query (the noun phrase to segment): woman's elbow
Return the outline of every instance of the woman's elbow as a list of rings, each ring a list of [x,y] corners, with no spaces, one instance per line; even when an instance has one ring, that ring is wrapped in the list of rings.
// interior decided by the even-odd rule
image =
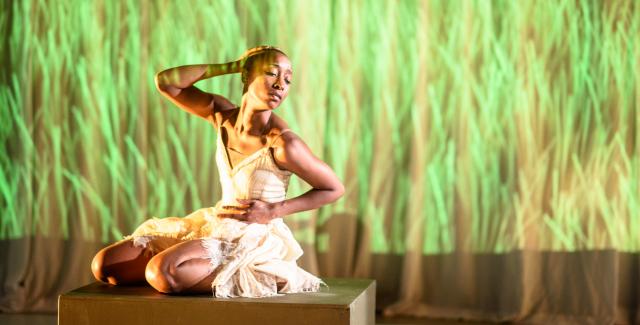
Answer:
[[[180,89],[177,88],[167,83],[166,77],[164,73],[164,71],[163,71],[156,73],[156,74],[154,78],[154,82],[156,86],[156,89],[162,94],[166,96],[174,97],[178,95],[180,93]]]
[[[159,92],[163,92],[163,86],[161,76],[160,77],[161,72],[157,72],[154,77],[154,81],[156,88]]]
[[[162,75],[161,76],[162,72],[159,72],[155,74],[154,81],[156,87],[159,92],[162,92],[160,93],[166,92],[166,84],[164,83],[164,79]]]

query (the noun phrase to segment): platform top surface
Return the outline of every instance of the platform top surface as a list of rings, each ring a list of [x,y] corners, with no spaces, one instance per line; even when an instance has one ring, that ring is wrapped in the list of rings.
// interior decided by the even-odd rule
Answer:
[[[60,299],[100,300],[104,299],[123,300],[147,300],[156,302],[161,301],[176,303],[208,303],[214,301],[224,303],[268,303],[304,305],[325,305],[329,307],[343,308],[348,306],[370,286],[374,285],[375,280],[365,279],[325,278],[328,287],[322,286],[319,292],[294,293],[262,298],[214,298],[211,294],[172,295],[160,293],[150,286],[146,285],[136,286],[117,286],[96,282],[60,295]]]

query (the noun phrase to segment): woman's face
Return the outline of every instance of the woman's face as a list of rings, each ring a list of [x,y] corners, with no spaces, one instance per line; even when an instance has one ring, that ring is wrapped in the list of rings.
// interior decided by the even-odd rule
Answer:
[[[284,100],[287,97],[292,77],[292,70],[291,63],[285,54],[275,51],[269,51],[255,59],[248,72],[248,76],[246,85],[248,94],[259,101],[263,103],[271,109],[278,107]]]

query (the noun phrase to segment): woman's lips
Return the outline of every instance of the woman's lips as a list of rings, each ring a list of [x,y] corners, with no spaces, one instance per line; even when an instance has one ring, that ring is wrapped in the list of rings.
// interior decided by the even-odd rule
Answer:
[[[273,93],[269,93],[269,97],[274,98],[278,100],[281,100],[281,96],[277,94]]]

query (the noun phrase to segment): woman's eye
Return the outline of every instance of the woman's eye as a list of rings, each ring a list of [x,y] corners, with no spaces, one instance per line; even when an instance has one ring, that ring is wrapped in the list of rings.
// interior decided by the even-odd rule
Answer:
[[[276,74],[271,72],[267,72],[266,74],[270,76],[276,76]]]
[[[285,80],[286,83],[289,84],[292,82],[289,80]]]

